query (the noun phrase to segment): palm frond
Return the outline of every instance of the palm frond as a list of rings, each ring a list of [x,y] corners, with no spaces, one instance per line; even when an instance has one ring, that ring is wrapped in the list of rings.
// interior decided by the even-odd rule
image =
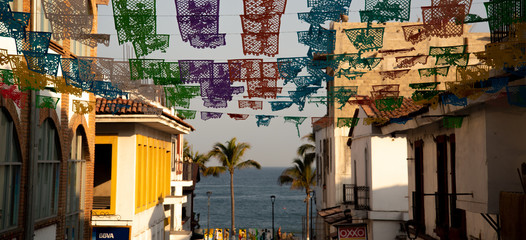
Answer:
[[[237,170],[238,169],[242,169],[246,168],[255,167],[257,169],[261,169],[261,165],[256,161],[252,160],[247,160],[245,161],[240,163],[236,165]]]
[[[216,166],[212,167],[207,167],[205,171],[203,173],[204,176],[210,176],[210,175],[215,177],[219,177],[220,174],[224,173],[227,169],[226,167],[220,166]]]

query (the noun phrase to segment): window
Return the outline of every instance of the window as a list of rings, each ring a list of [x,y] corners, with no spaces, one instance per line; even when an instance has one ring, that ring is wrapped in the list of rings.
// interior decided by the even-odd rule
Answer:
[[[437,231],[439,236],[447,236],[447,232],[449,225],[449,212],[448,175],[448,165],[447,146],[446,135],[442,135],[437,137],[436,143],[437,157],[437,195],[435,196],[436,200],[435,202],[437,211],[436,216],[436,223]]]
[[[117,157],[117,148],[118,136],[96,136],[95,155],[95,161],[93,193],[93,215],[110,215],[115,214],[116,192]]]
[[[3,142],[0,145],[0,194],[0,220],[0,231],[16,226],[18,222],[19,201],[20,191],[20,184],[21,162],[18,142],[13,122],[1,109],[0,111],[0,142]]]
[[[140,135],[137,135],[136,174],[136,178],[135,187],[136,191],[135,196],[136,201],[135,205],[136,209],[136,213],[143,211],[158,204],[161,199],[170,194],[170,184],[171,170],[170,163],[172,154],[169,147],[173,147],[170,142]]]
[[[36,192],[34,201],[36,206],[35,213],[35,219],[41,219],[54,216],[57,214],[58,206],[59,184],[59,175],[60,169],[58,135],[57,131],[50,119],[46,119],[41,125],[39,134],[38,149],[37,172],[38,172]]]
[[[73,137],[71,147],[71,156],[67,163],[68,169],[66,200],[66,239],[70,240],[73,239],[83,239],[84,207],[85,177],[85,154],[83,150],[84,146],[83,141],[84,132],[82,127],[79,125]]]
[[[423,166],[423,146],[424,142],[422,140],[414,141],[414,156],[415,164],[414,168],[415,172],[415,192],[413,192],[413,218],[416,223],[419,224],[421,231],[425,231],[425,223],[424,200],[424,178],[423,173],[424,175]]]

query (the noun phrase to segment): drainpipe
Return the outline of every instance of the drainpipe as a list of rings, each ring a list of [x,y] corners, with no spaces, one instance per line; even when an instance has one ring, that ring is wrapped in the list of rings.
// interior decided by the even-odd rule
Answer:
[[[30,112],[30,128],[29,137],[30,141],[29,148],[29,162],[27,165],[27,173],[28,178],[25,217],[25,224],[24,239],[28,240],[32,240],[34,237],[34,217],[35,219],[34,211],[35,209],[33,204],[34,198],[35,183],[38,175],[37,176],[38,146],[39,132],[37,126],[38,124],[39,110],[36,106],[36,96],[38,93],[38,91],[31,91]]]

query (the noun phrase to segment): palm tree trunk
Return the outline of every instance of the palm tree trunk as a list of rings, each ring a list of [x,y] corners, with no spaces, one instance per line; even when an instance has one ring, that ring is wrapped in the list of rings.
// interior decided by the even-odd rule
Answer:
[[[233,185],[234,185],[233,181],[233,177],[234,173],[232,170],[230,173],[230,182],[231,200],[231,223],[230,238],[233,240],[235,240],[235,211],[234,194],[234,190]]]
[[[310,191],[307,192],[306,205],[306,227],[306,235],[305,239],[308,240],[309,240],[310,236],[310,232],[309,217],[309,213],[310,195]]]

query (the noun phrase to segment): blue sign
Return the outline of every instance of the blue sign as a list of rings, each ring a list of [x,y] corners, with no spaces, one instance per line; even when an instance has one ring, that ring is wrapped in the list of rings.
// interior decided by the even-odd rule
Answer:
[[[92,240],[107,240],[111,239],[120,240],[129,240],[130,238],[130,228],[128,227],[93,227],[92,234]]]

